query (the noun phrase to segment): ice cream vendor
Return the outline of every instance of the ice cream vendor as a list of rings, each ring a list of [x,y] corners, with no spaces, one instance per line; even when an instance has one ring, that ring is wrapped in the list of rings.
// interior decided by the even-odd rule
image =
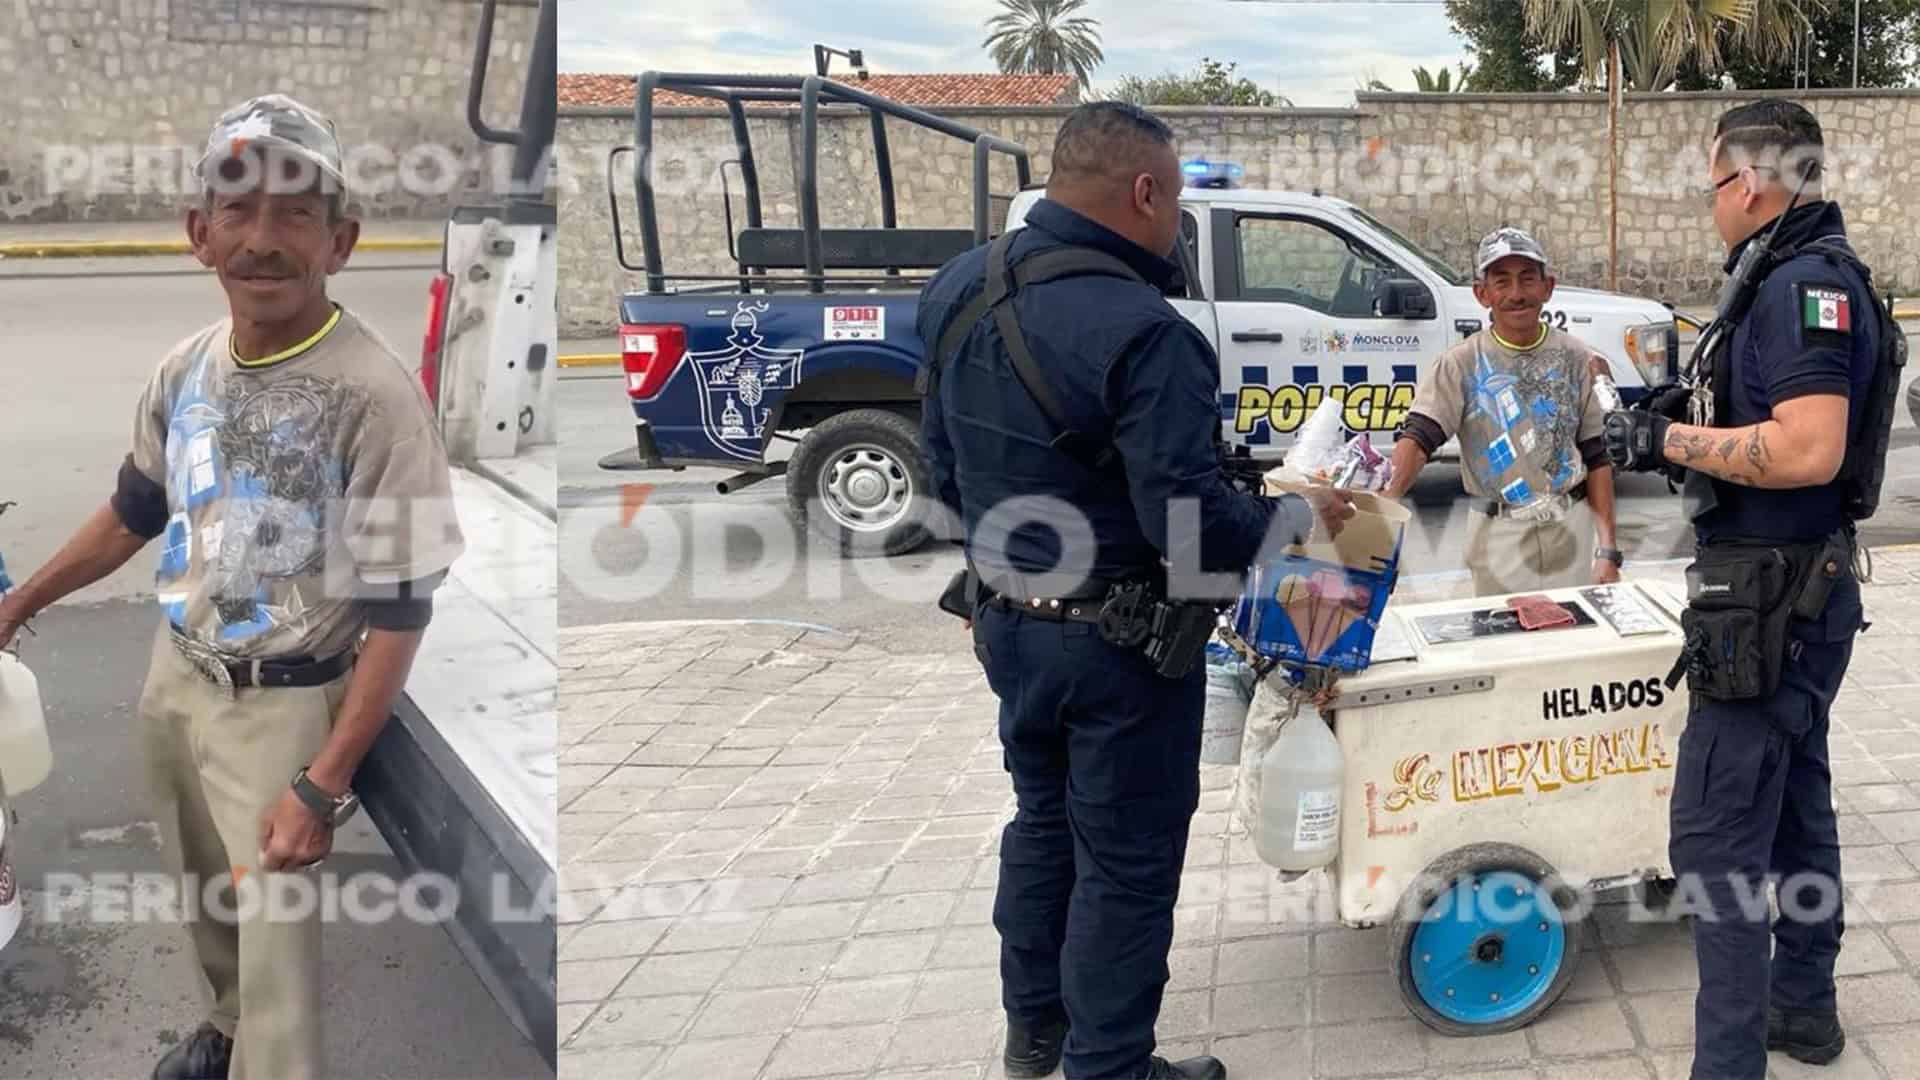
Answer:
[[[1399,498],[1409,490],[1422,467],[1448,439],[1459,436],[1463,483],[1471,500],[1470,533],[1465,554],[1478,596],[1617,582],[1623,558],[1616,546],[1613,473],[1603,445],[1604,409],[1594,394],[1593,351],[1571,335],[1543,323],[1541,314],[1556,281],[1544,248],[1524,230],[1505,226],[1487,235],[1478,247],[1473,288],[1476,299],[1490,311],[1491,327],[1473,333],[1424,368],[1411,409],[1396,439],[1388,495]]]

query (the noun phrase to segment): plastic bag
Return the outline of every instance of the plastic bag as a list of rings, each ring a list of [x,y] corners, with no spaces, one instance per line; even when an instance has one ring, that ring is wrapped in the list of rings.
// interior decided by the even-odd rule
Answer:
[[[1342,489],[1377,491],[1385,488],[1391,477],[1391,462],[1375,449],[1367,435],[1359,434],[1346,439],[1342,422],[1343,402],[1327,396],[1301,427],[1292,448],[1287,453],[1287,467],[1310,482]]]
[[[1345,433],[1341,421],[1343,402],[1328,395],[1299,428],[1294,444],[1287,452],[1288,464],[1304,475],[1322,480],[1345,459]]]

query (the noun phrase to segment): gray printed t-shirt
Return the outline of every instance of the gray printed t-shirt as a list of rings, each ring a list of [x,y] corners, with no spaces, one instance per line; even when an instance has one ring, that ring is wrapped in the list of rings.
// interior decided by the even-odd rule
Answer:
[[[230,354],[228,318],[182,341],[162,362],[139,402],[133,434],[133,466],[165,489],[170,513],[155,580],[161,606],[174,627],[224,655],[242,659],[330,656],[350,646],[365,627],[363,598],[392,595],[391,585],[447,570],[465,547],[452,505],[448,462],[428,401],[391,346],[351,313],[341,309],[337,324],[308,350],[261,368],[241,367]]]
[[[1593,391],[1592,349],[1567,333],[1552,329],[1541,343],[1525,350],[1509,348],[1485,328],[1445,351],[1422,375],[1410,411],[1432,419],[1449,438],[1458,435],[1464,487],[1470,495],[1521,505],[1536,495],[1564,493],[1585,479],[1587,472],[1578,443],[1602,436],[1605,413]]]

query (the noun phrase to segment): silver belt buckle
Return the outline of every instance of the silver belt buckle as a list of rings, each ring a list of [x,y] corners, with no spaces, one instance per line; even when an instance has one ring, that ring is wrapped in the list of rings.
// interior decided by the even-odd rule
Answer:
[[[1570,509],[1571,501],[1570,496],[1563,494],[1557,494],[1536,501],[1524,507],[1509,507],[1505,510],[1511,517],[1521,521],[1539,523],[1550,523],[1562,520]]]
[[[237,691],[230,671],[215,653],[177,631],[172,631],[172,638],[177,651],[203,676],[220,687],[231,701],[237,698]]]

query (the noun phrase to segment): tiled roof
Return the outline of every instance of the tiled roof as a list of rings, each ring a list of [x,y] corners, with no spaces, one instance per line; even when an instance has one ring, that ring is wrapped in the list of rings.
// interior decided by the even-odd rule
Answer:
[[[834,75],[835,80],[911,106],[939,106],[1040,105],[1076,102],[1075,79],[1069,75],[937,74],[890,75],[875,74],[865,81]],[[559,105],[631,108],[634,102],[635,76],[592,74],[562,74],[558,76]],[[719,102],[660,89],[654,97],[656,107],[675,106],[716,107]]]

